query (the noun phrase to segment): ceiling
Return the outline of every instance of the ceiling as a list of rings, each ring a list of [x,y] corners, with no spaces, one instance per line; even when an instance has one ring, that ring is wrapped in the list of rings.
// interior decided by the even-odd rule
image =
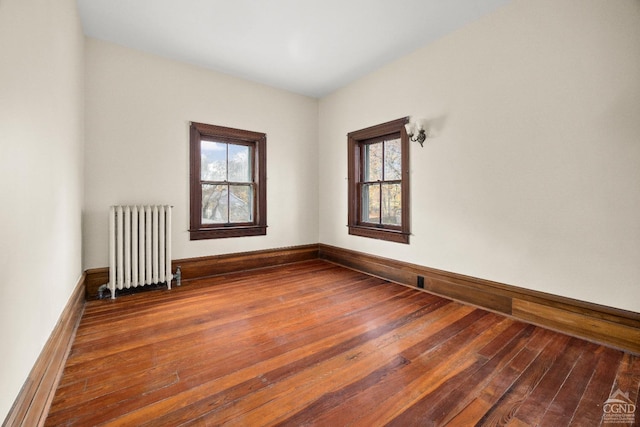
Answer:
[[[180,61],[189,63],[312,97],[322,97],[393,60],[433,41],[492,11],[510,0],[77,0],[84,33],[88,36]]]

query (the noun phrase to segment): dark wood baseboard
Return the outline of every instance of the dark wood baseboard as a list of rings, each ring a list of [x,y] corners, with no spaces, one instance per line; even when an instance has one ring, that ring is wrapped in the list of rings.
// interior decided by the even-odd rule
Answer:
[[[74,338],[77,327],[82,315],[84,307],[85,279],[87,275],[83,274],[77,284],[57,323],[32,369],[6,418],[2,426],[42,426],[46,418]]]
[[[481,279],[358,252],[326,245],[319,244],[319,258],[406,285],[417,287],[418,276],[424,277],[424,290],[439,295],[500,313],[534,324],[599,343],[604,344],[636,354],[640,354],[640,313],[623,310]]]
[[[172,260],[172,271],[180,266],[183,281],[187,281],[230,273],[274,266],[309,260],[318,258],[318,244],[307,245],[248,252],[226,254],[203,257]],[[109,267],[87,270],[86,290],[85,299],[90,300],[97,299],[98,287],[109,282]]]

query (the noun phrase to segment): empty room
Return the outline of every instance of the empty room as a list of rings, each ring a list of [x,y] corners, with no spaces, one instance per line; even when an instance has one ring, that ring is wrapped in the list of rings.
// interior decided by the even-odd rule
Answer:
[[[602,426],[640,424],[640,255],[640,2],[636,0],[353,0],[299,1],[141,0],[0,0],[0,322],[0,417],[6,426],[182,425],[455,426],[481,425]]]

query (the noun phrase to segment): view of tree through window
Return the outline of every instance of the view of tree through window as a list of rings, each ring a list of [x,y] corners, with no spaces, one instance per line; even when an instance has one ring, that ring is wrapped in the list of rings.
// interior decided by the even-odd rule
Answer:
[[[401,225],[402,212],[401,193],[402,184],[401,179],[401,144],[399,138],[372,143],[363,144],[364,172],[362,183],[362,193],[363,197],[362,210],[362,221],[367,223]]]
[[[244,223],[252,221],[253,211],[252,203],[253,193],[250,153],[250,146],[202,140],[201,145],[201,171],[202,193],[202,223]]]

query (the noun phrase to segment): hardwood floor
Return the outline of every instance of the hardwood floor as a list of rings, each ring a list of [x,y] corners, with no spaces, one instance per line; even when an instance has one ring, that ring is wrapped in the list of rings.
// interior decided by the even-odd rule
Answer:
[[[183,287],[88,303],[45,425],[85,426],[102,425],[150,426],[209,425],[429,426],[433,425],[594,426],[603,425],[603,404],[617,388],[639,407],[640,357],[527,324],[340,267],[320,260],[190,282]],[[640,409],[630,416],[640,423]]]

